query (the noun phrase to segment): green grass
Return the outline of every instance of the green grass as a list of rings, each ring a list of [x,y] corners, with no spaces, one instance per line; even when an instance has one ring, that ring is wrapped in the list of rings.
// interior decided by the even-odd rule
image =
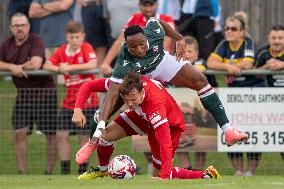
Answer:
[[[10,82],[0,82],[0,124],[0,175],[12,175],[10,177],[19,178],[13,175],[17,174],[15,154],[13,144],[13,135],[11,121],[11,117],[14,99],[16,93],[15,89]],[[28,137],[28,160],[27,164],[28,166],[27,170],[29,174],[38,175],[42,174],[44,172],[46,165],[46,141],[44,135],[34,134]],[[284,162],[280,157],[279,153],[263,153],[262,159],[256,173],[258,175],[284,175]],[[147,163],[143,154],[141,153],[134,152],[131,147],[131,139],[127,138],[116,143],[114,155],[121,154],[126,154],[133,158],[138,166],[142,167],[142,174],[147,173]],[[233,175],[233,170],[230,162],[225,152],[224,153],[211,152],[207,154],[206,166],[213,165],[224,175]],[[77,174],[77,166],[74,159],[76,151],[79,149],[78,138],[73,135],[70,139],[72,147],[72,155],[71,170],[73,175]],[[91,164],[96,167],[97,164],[97,158],[95,154],[91,157]],[[60,175],[60,166],[58,160],[57,164],[55,174]],[[180,165],[176,157],[173,164],[179,166]],[[63,88],[59,87],[60,94],[63,95]],[[194,158],[193,152],[189,154]],[[46,177],[35,177],[38,178],[48,178]],[[212,133],[217,131],[212,129]],[[2,186],[2,182],[0,182],[0,187]],[[193,158],[191,162],[195,162]]]
[[[238,177],[226,176],[219,180],[173,180],[163,181],[153,180],[146,176],[137,176],[130,180],[116,180],[109,178],[101,178],[94,180],[81,181],[76,179],[76,176],[42,176],[36,175],[18,176],[2,175],[0,178],[0,189],[26,189],[30,188],[39,189],[52,189],[56,188],[65,189],[76,189],[80,188],[89,189],[99,188],[108,189],[134,189],[145,189],[149,188],[160,189],[175,189],[179,188],[183,189],[188,188],[193,189],[216,188],[221,189],[225,188],[236,189],[242,188],[249,189],[265,189],[270,188],[277,189],[284,188],[284,177],[278,176],[266,176],[244,177]]]

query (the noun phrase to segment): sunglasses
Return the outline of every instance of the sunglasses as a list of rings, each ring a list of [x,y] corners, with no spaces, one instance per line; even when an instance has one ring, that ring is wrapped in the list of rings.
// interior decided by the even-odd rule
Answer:
[[[228,27],[228,26],[224,28],[225,31],[229,31],[230,30],[234,32],[238,31],[240,29],[237,27]]]

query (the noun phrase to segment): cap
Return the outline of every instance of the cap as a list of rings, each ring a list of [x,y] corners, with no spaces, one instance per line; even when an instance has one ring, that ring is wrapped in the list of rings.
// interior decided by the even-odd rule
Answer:
[[[157,2],[157,0],[140,0],[140,4],[144,4],[144,3],[148,2],[153,4]]]

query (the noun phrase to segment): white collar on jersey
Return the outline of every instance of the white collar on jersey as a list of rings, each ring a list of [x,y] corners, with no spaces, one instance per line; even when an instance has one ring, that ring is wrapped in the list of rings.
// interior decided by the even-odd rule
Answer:
[[[70,47],[69,43],[66,47],[65,52],[67,56],[73,56],[80,52],[81,50],[81,48],[77,49],[78,50],[74,53],[71,53],[70,51]]]

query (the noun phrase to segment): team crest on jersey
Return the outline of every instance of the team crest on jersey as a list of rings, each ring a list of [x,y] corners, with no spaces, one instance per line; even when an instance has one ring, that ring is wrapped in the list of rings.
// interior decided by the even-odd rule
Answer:
[[[158,52],[158,45],[154,45],[156,46],[153,46],[153,50],[154,52]]]
[[[83,59],[82,55],[81,57],[80,55],[78,58],[78,63],[81,64],[84,62]]]

